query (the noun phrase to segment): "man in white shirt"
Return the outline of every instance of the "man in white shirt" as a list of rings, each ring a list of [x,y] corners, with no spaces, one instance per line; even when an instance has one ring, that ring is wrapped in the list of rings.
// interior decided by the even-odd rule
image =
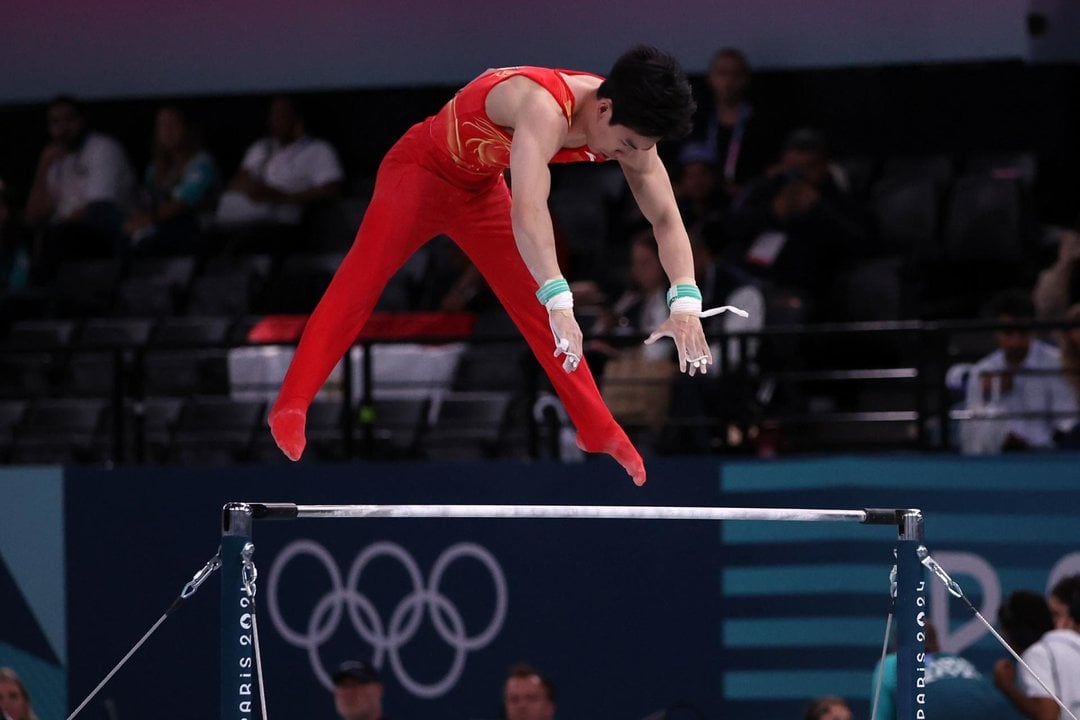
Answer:
[[[979,361],[972,367],[967,383],[966,406],[973,416],[960,426],[962,451],[971,454],[985,454],[1011,450],[1053,448],[1058,435],[1069,431],[1076,422],[1079,409],[1076,397],[1062,375],[1061,355],[1057,348],[1033,338],[1032,330],[1021,327],[1006,327],[994,333],[999,349]],[[997,297],[992,303],[991,312],[995,322],[1004,324],[1032,322],[1035,310],[1027,293],[1010,292]]]
[[[272,100],[268,122],[269,135],[255,142],[247,151],[239,168],[219,202],[216,219],[219,226],[232,226],[256,223],[295,225],[300,223],[305,208],[313,202],[337,198],[340,192],[344,174],[337,152],[329,142],[307,136],[304,117],[292,99],[282,96]]]
[[[73,98],[61,96],[51,102],[47,110],[47,122],[50,141],[41,153],[25,212],[26,225],[44,230],[36,255],[47,263],[57,260],[61,255],[112,254],[122,251],[122,223],[131,205],[135,184],[134,174],[123,147],[115,139],[88,129],[82,107]]]

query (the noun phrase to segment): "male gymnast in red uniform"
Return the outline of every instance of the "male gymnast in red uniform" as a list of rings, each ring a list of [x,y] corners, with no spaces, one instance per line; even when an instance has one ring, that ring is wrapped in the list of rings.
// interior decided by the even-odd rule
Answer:
[[[670,316],[645,342],[667,336],[675,340],[681,372],[706,372],[712,358],[701,324],[701,296],[695,284],[691,246],[675,202],[669,178],[655,148],[659,140],[684,136],[691,126],[694,103],[687,78],[671,55],[644,45],[623,53],[606,79],[589,73],[534,67],[514,67],[489,70],[465,86],[437,114],[413,126],[388,152],[379,168],[372,199],[353,244],[307,324],[268,420],[274,439],[288,457],[297,461],[304,450],[306,411],[316,393],[368,319],[388,279],[423,243],[440,234],[449,235],[475,264],[530,345],[574,423],[580,448],[612,455],[639,486],[647,479],[642,459],[604,403],[582,354],[582,333],[574,316],[572,293],[558,266],[548,201],[551,163],[618,161],[640,209],[653,228],[664,269],[672,283],[668,296]],[[513,199],[503,177],[508,167],[513,181]]]

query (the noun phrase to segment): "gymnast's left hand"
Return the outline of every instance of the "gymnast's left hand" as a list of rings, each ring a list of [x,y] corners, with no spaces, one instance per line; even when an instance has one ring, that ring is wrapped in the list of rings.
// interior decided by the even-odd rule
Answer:
[[[554,357],[563,356],[563,370],[568,373],[575,372],[579,367],[583,354],[583,336],[572,310],[566,309],[554,309],[549,312],[549,322],[555,341]]]
[[[680,371],[693,376],[698,372],[705,374],[709,365],[714,361],[704,334],[700,319],[697,315],[689,313],[673,312],[643,343],[652,344],[663,337],[670,337],[674,340],[677,351]]]

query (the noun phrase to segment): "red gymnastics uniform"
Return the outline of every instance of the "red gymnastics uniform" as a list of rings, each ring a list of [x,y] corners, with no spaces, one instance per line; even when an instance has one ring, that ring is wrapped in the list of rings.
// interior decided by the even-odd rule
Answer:
[[[298,426],[285,420],[282,411],[307,409],[319,388],[365,324],[387,282],[405,261],[426,242],[439,234],[449,235],[478,268],[527,341],[556,390],[578,432],[578,444],[587,451],[611,453],[640,482],[645,481],[641,459],[605,405],[585,361],[572,373],[563,372],[561,358],[553,357],[554,343],[546,309],[535,297],[538,286],[518,252],[511,225],[511,197],[503,175],[510,162],[511,133],[489,120],[484,105],[490,89],[507,78],[523,75],[547,89],[558,102],[569,124],[576,98],[560,74],[586,74],[535,67],[513,67],[487,71],[460,90],[437,114],[411,127],[386,155],[378,171],[373,196],[352,246],[308,322],[269,419],[279,446],[297,456],[304,441]],[[583,148],[561,149],[550,162],[602,161],[608,159]]]

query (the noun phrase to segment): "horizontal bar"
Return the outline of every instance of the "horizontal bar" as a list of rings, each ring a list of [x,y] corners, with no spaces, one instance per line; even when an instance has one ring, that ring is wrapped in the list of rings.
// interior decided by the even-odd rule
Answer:
[[[1076,415],[1075,410],[1057,410],[1001,412],[1000,414],[988,415],[981,415],[970,409],[958,409],[949,411],[949,418],[955,420],[982,420],[1001,421],[1027,419],[1034,419],[1038,420],[1065,417],[1072,417]]]
[[[913,422],[918,420],[918,413],[914,411],[902,410],[891,410],[889,411],[823,412],[811,414],[787,415],[779,415],[775,416],[776,421],[784,423],[811,424],[865,422]]]
[[[536,505],[295,505],[289,503],[247,503],[255,519],[324,518],[508,518],[531,519],[624,519],[801,521],[821,522],[825,521],[856,522],[867,524],[896,524],[903,513],[912,511],[888,509],[841,510],[835,509],[800,509],[697,507]]]
[[[919,375],[917,368],[904,367],[900,368],[860,369],[848,369],[805,371],[778,371],[772,374],[783,379],[808,381],[813,380],[878,380],[901,379],[917,379]]]

